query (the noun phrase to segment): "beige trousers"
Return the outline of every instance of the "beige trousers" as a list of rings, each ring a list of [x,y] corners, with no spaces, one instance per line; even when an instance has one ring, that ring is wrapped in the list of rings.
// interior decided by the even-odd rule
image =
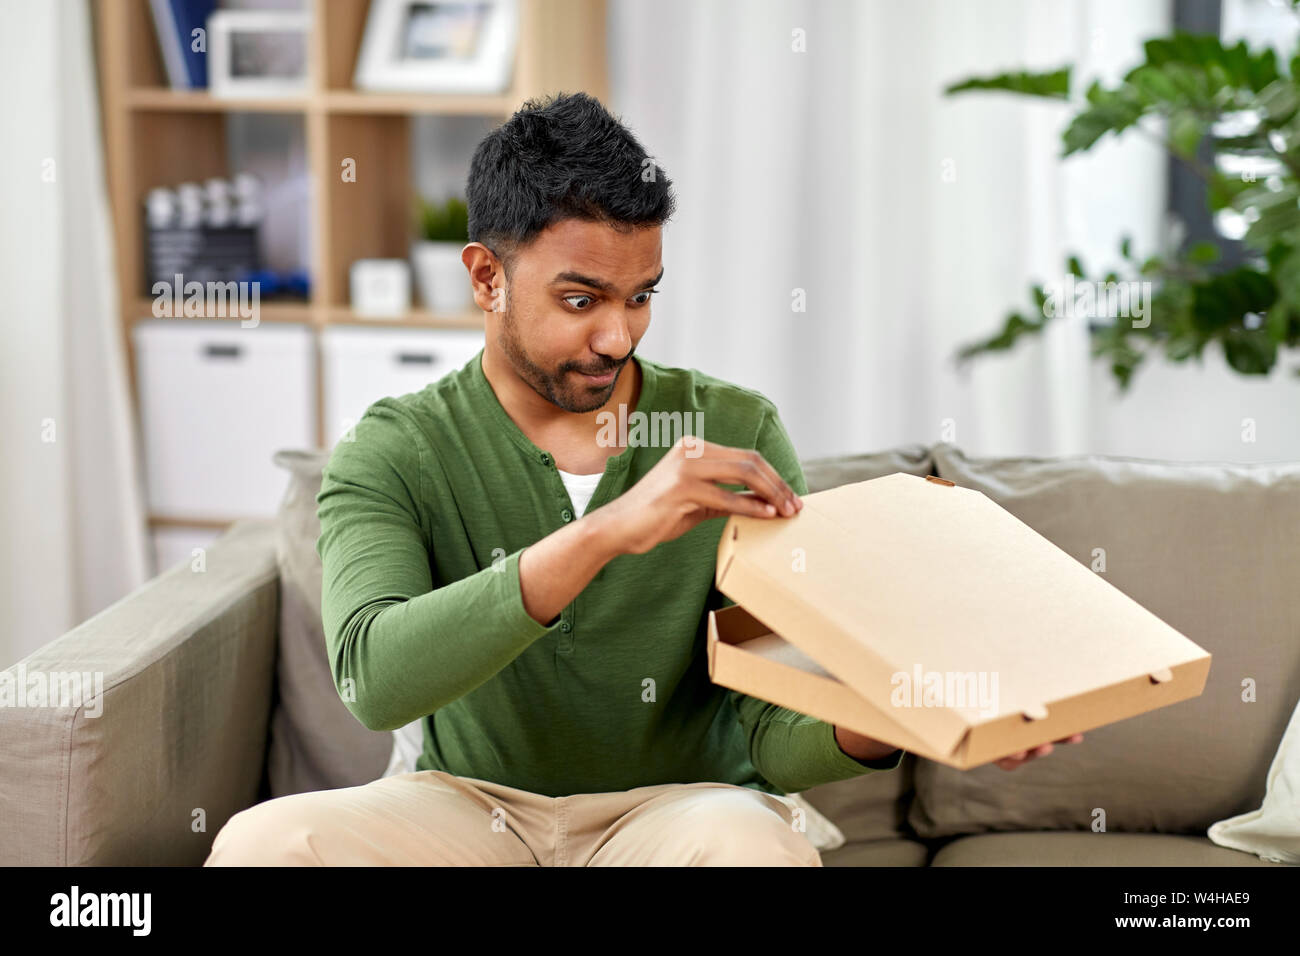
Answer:
[[[591,866],[761,865],[822,866],[820,856],[801,829],[802,816],[788,798],[723,783],[670,784],[552,798],[482,780],[436,771],[424,771],[383,778],[362,786],[298,794],[269,800],[235,814],[217,834],[206,865]]]

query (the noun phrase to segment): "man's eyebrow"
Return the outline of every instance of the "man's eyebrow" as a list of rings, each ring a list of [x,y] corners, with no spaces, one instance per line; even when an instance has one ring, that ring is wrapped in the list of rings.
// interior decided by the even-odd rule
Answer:
[[[571,271],[566,271],[557,275],[550,284],[555,285],[570,283],[585,285],[599,290],[608,294],[616,291],[613,284],[601,279],[587,276]],[[638,288],[643,289],[656,285],[662,278],[665,270],[661,268],[660,272],[654,277],[642,283]]]

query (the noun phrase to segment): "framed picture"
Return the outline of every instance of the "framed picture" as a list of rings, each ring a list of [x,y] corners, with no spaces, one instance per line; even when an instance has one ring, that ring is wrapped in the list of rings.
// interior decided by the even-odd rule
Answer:
[[[353,81],[357,88],[374,91],[442,93],[502,93],[511,79],[518,32],[518,0],[372,0]]]
[[[208,81],[211,94],[218,97],[246,97],[300,95],[308,89],[308,54],[310,18],[307,14],[290,11],[256,10],[217,10],[207,20],[208,64]]]

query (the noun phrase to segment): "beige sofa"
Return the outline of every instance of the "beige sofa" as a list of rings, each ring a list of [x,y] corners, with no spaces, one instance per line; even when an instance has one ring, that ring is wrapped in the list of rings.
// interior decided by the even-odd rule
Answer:
[[[1252,855],[1214,845],[1204,835],[1210,823],[1260,806],[1268,768],[1300,693],[1300,462],[1272,465],[1176,464],[1099,457],[978,460],[947,444],[804,463],[811,491],[898,471],[935,474],[981,491],[1214,654],[1206,691],[1197,699],[1086,733],[1086,740],[1010,773],[989,765],[963,773],[908,755],[899,770],[819,787],[805,796],[844,832],[846,845],[823,854],[827,866],[1108,865],[1271,866]],[[193,562],[173,569],[8,670],[11,675],[76,671],[103,673],[101,697],[54,706],[0,708],[0,864],[200,864],[220,826],[235,812],[269,796],[374,780],[387,765],[392,735],[368,731],[351,717],[333,691],[321,637],[314,497],[324,453],[285,453],[292,477],[279,519],[240,522]]]

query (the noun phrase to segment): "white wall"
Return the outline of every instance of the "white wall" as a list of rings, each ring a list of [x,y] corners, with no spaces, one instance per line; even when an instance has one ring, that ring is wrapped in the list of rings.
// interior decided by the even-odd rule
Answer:
[[[1093,368],[1090,452],[1159,459],[1239,462],[1300,461],[1300,378],[1290,371],[1300,366],[1300,354],[1284,355],[1269,377],[1247,377],[1230,371],[1217,347],[1207,348],[1204,363],[1157,364],[1138,372],[1127,398],[1118,398],[1115,385],[1101,365]]]

